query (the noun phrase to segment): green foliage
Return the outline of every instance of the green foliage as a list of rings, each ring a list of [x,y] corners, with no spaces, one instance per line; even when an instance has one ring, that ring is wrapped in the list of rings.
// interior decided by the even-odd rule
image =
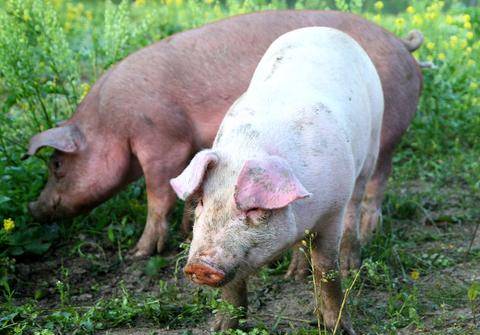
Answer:
[[[480,295],[480,283],[478,282],[472,282],[471,286],[470,287],[467,292],[469,301],[471,302],[475,302]]]
[[[26,141],[25,135],[51,127],[60,119],[70,115],[77,102],[77,94],[75,85],[79,77],[76,60],[69,46],[64,33],[59,24],[57,14],[48,2],[28,0],[12,0],[7,3],[4,10],[0,14],[1,27],[0,32],[0,71],[6,95],[1,115],[2,151],[7,152],[10,146],[6,147],[9,143],[20,144]],[[13,132],[11,128],[21,122],[24,126]]]
[[[182,307],[165,300],[163,296],[149,296],[135,297],[123,288],[119,296],[108,299],[99,299],[93,306],[77,307],[65,306],[46,313],[36,301],[31,301],[20,306],[6,305],[0,306],[0,329],[15,334],[30,334],[35,331],[40,334],[59,333],[94,334],[102,330],[120,326],[132,326],[137,319],[142,318],[156,324],[170,323],[172,326],[201,319],[207,310],[205,303],[199,305],[197,299],[210,299],[208,295],[201,293],[184,302],[186,306]],[[169,286],[168,290],[175,290]]]
[[[158,275],[161,269],[162,269],[169,265],[168,261],[164,258],[160,256],[154,256],[149,259],[145,268],[145,273],[149,276],[153,277]]]

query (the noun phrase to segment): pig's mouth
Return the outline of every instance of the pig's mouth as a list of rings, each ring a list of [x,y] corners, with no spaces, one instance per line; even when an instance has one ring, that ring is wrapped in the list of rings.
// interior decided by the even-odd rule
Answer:
[[[74,217],[75,213],[62,205],[61,198],[62,197],[58,196],[49,204],[45,203],[39,200],[29,203],[28,207],[31,214],[35,219],[41,222],[65,218]]]
[[[236,273],[235,269],[226,270],[211,262],[204,260],[199,260],[194,262],[190,262],[185,266],[184,271],[188,278],[196,284],[205,285],[213,287],[220,287],[225,285],[229,282],[234,278]]]

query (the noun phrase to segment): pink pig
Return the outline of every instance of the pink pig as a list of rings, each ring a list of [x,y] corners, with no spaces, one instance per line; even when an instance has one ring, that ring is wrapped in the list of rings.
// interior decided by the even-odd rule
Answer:
[[[202,148],[211,146],[219,125],[229,106],[246,88],[260,58],[275,38],[293,29],[308,26],[329,26],[349,33],[367,52],[378,70],[384,90],[386,110],[383,127],[379,163],[374,177],[368,186],[362,232],[365,236],[374,227],[378,217],[386,181],[390,173],[393,151],[414,115],[421,87],[421,76],[415,61],[409,52],[421,45],[420,34],[411,34],[412,40],[402,41],[380,27],[360,17],[351,14],[332,11],[268,11],[234,17],[175,35],[136,52],[112,68],[97,81],[72,117],[59,127],[47,130],[33,137],[27,154],[32,155],[46,145],[56,150],[51,158],[49,179],[39,198],[29,206],[33,215],[40,220],[71,216],[88,211],[110,198],[132,181],[145,176],[148,200],[148,217],[144,231],[132,254],[137,257],[144,257],[163,248],[167,229],[167,215],[175,202],[175,195],[167,182],[182,170],[194,154]]]
[[[358,216],[366,185],[374,171],[379,150],[384,101],[381,82],[375,67],[368,55],[355,40],[339,30],[323,27],[312,27],[295,30],[281,36],[270,46],[260,62],[246,91],[227,112],[213,145],[212,149],[199,152],[180,176],[171,180],[172,187],[182,199],[192,198],[197,202],[191,247],[185,272],[196,283],[222,287],[222,297],[236,306],[246,307],[246,281],[249,274],[270,261],[304,237],[306,229],[315,233],[313,257],[317,280],[322,281],[320,295],[323,300],[323,314],[326,325],[332,329],[339,317],[342,328],[349,334],[355,334],[346,312],[341,313],[342,295],[338,263],[338,257],[343,231],[344,220],[358,230]],[[215,321],[214,330],[223,330],[236,326],[238,320],[221,314]]]

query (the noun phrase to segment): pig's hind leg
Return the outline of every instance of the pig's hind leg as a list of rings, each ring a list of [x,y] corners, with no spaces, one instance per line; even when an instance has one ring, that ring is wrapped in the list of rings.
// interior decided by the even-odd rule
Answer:
[[[292,250],[292,254],[290,263],[286,274],[285,275],[285,279],[293,278],[297,281],[306,278],[310,272],[306,254],[299,250],[302,246],[302,243],[297,243]]]
[[[371,238],[381,219],[381,208],[385,190],[386,190],[388,178],[392,169],[392,163],[393,151],[388,152],[382,152],[378,160],[375,172],[371,179],[366,186],[366,190],[362,205],[361,221],[360,228],[360,237],[362,245],[365,245]]]
[[[346,277],[351,270],[360,268],[361,262],[360,224],[360,220],[361,206],[367,180],[367,176],[362,175],[357,178],[355,187],[351,198],[347,206],[343,227],[343,235],[340,247],[340,265],[342,276]]]
[[[361,170],[355,182],[355,186],[346,210],[343,227],[343,235],[340,247],[340,266],[343,277],[347,276],[350,270],[359,269],[361,264],[361,250],[360,227],[362,204],[364,197],[366,186],[374,171],[377,159],[378,147],[378,141],[373,141],[370,146],[370,152],[367,156],[364,162]]]

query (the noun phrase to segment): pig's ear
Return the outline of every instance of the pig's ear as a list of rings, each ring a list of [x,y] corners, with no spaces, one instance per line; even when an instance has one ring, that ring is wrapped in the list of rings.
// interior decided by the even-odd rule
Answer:
[[[85,139],[79,128],[75,125],[67,125],[69,126],[58,127],[47,130],[36,135],[31,138],[27,154],[22,157],[23,160],[35,154],[36,152],[43,147],[48,146],[63,152],[69,153],[73,153],[82,148],[85,143]]]
[[[282,208],[296,200],[310,196],[310,194],[298,180],[285,160],[276,156],[269,156],[269,157],[257,160],[250,160],[246,161],[237,180],[234,196],[237,208],[244,211],[251,209],[257,208],[270,210]]]
[[[175,178],[170,180],[170,184],[180,199],[185,200],[199,189],[203,181],[206,171],[210,164],[216,164],[218,161],[218,157],[216,153],[211,150],[203,150],[195,155],[195,156],[190,163],[180,175]]]

